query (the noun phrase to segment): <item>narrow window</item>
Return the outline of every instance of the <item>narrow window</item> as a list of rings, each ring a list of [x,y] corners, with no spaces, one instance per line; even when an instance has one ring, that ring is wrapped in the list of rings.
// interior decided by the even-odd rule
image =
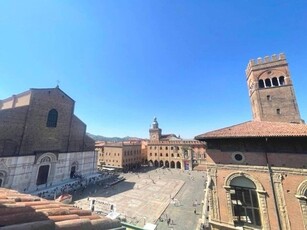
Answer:
[[[273,76],[272,81],[273,86],[278,86],[278,84],[279,86],[278,81],[276,77],[274,77]]]
[[[264,86],[265,88],[264,83],[262,79],[260,81],[259,79],[258,85],[259,83],[259,88],[264,88]]]
[[[276,112],[279,116],[281,114],[280,109],[276,109]]]
[[[265,78],[265,83],[266,87],[271,87],[271,81],[268,77],[266,80]]]
[[[279,79],[279,83],[281,86],[285,84],[284,76],[280,76]]]
[[[271,101],[271,96],[269,95],[267,95],[267,100],[270,101]]]
[[[46,126],[49,127],[56,127],[57,125],[58,114],[57,110],[53,109],[49,111],[48,115],[47,122]]]

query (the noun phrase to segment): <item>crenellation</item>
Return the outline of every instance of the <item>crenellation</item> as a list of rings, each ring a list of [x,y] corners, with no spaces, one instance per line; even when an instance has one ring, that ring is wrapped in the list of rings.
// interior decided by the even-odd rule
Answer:
[[[268,55],[263,58],[262,57],[258,57],[256,60],[252,59],[249,61],[246,70],[246,72],[247,78],[252,71],[263,69],[271,68],[278,65],[278,66],[283,65],[287,65],[286,57],[284,53],[277,54],[279,55],[274,54],[270,56],[268,56]]]
[[[284,53],[280,53],[279,56],[279,60],[283,60],[286,59],[286,58]]]
[[[259,57],[257,59],[257,64],[262,64],[263,62],[262,63],[262,59],[263,58]]]
[[[265,56],[264,59],[265,64],[266,63],[270,61],[270,57],[269,56]]]

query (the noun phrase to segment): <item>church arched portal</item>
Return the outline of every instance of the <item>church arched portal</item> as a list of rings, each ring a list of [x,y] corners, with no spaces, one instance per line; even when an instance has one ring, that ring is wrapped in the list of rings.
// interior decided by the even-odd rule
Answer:
[[[50,166],[48,165],[43,165],[39,167],[39,171],[38,173],[36,185],[40,185],[45,184],[47,183],[48,177]]]
[[[175,168],[181,169],[181,164],[178,160],[176,164],[177,167]]]
[[[71,168],[70,174],[70,178],[74,178],[74,176],[76,171],[76,167],[74,164]]]

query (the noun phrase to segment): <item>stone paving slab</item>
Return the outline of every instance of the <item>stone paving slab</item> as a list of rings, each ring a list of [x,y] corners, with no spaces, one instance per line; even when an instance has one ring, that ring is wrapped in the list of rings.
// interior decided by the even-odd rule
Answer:
[[[155,223],[168,206],[172,199],[179,191],[185,183],[183,180],[177,179],[164,178],[158,173],[151,172],[153,173],[126,175],[125,184],[133,184],[133,188],[125,190],[125,185],[120,183],[108,189],[98,189],[94,195],[90,196],[90,200],[94,198],[99,201],[115,205],[117,213],[119,213],[129,221],[139,226],[143,226],[146,222]],[[76,202],[76,205],[86,210],[90,209],[89,200],[86,198]],[[110,190],[114,195],[107,197],[107,191]],[[98,204],[95,210],[99,209]]]

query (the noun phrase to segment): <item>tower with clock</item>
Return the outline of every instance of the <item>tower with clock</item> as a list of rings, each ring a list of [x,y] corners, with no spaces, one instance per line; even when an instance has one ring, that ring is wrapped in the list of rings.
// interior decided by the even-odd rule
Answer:
[[[159,127],[157,120],[157,118],[155,117],[152,124],[151,128],[149,130],[150,137],[150,141],[159,141],[160,139],[162,130]]]

